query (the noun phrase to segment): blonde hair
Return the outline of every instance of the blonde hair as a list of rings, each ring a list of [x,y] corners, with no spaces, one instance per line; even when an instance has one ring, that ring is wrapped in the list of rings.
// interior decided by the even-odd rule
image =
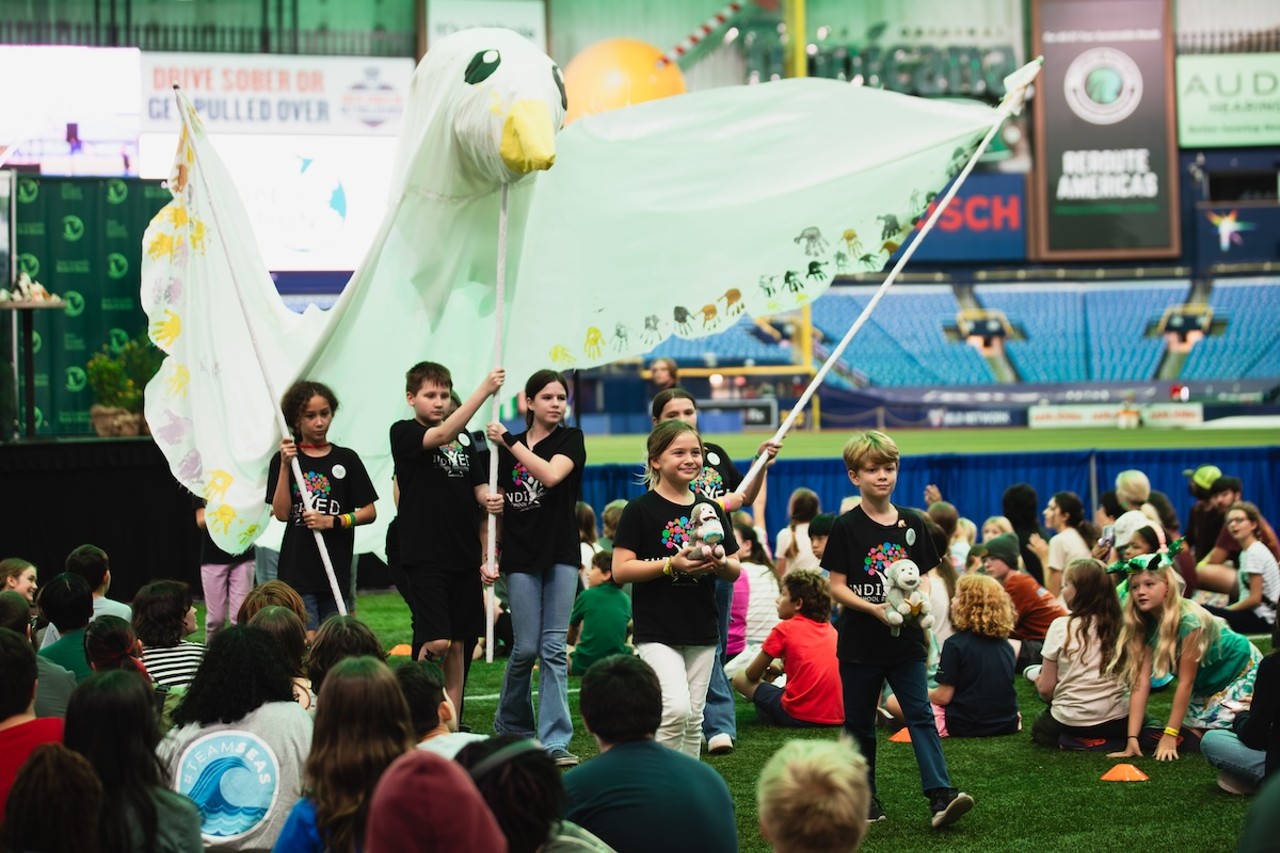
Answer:
[[[702,446],[700,435],[696,428],[682,421],[674,419],[660,422],[652,429],[647,441],[647,452],[645,470],[641,481],[650,488],[656,488],[661,478],[653,464],[682,433],[691,432],[698,441],[700,450]]]
[[[898,462],[900,457],[898,447],[892,438],[880,431],[871,430],[853,435],[843,448],[842,454],[846,467],[850,471],[860,471],[863,465],[868,463],[880,465]]]
[[[1115,482],[1115,490],[1116,498],[1125,509],[1140,509],[1149,499],[1151,491],[1150,481],[1147,475],[1139,469],[1127,469],[1117,474]]]
[[[1008,518],[1002,515],[988,517],[983,523],[982,528],[984,529],[989,526],[994,526],[1003,533],[1014,533],[1012,524]],[[984,535],[984,542],[989,541]]]
[[[966,574],[957,579],[955,596],[950,613],[953,626],[958,630],[967,630],[979,635],[995,638],[1007,638],[1012,631],[1015,621],[1014,610],[1011,598],[999,582],[987,575]]]
[[[848,853],[858,847],[866,831],[866,817],[871,795],[865,759],[849,741],[789,740],[764,765],[757,783],[757,804],[760,823],[777,851],[809,851],[813,853]]]
[[[974,522],[966,517],[961,517],[957,520],[956,529],[956,534],[953,536],[952,541],[962,540],[966,542],[971,546],[976,542],[978,530]]]
[[[1131,591],[1124,607],[1122,627],[1115,652],[1108,667],[1108,672],[1117,673],[1132,687],[1136,685],[1140,676],[1142,661],[1147,648],[1152,649],[1152,677],[1161,677],[1176,672],[1178,658],[1188,650],[1181,648],[1179,626],[1184,616],[1192,616],[1199,632],[1198,642],[1192,652],[1197,660],[1203,660],[1207,650],[1217,643],[1220,635],[1219,621],[1197,603],[1182,597],[1173,565],[1162,555],[1154,555],[1147,570],[1129,573],[1130,587],[1134,579],[1145,573],[1157,576],[1167,587],[1165,597],[1159,609],[1151,614],[1145,614],[1138,607]],[[1155,627],[1154,646],[1148,640],[1148,634]]]

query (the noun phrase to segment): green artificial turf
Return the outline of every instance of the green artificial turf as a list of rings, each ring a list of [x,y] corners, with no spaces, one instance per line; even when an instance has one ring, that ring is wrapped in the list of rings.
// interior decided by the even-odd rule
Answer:
[[[1130,853],[1233,850],[1249,801],[1223,793],[1215,785],[1216,774],[1199,755],[1185,755],[1176,762],[1157,762],[1151,757],[1130,760],[1151,778],[1139,783],[1103,782],[1098,778],[1118,762],[1100,753],[1068,753],[1034,747],[1027,733],[998,738],[945,740],[944,749],[953,782],[976,797],[976,809],[948,830],[932,831],[911,745],[890,742],[882,731],[878,748],[878,790],[890,819],[870,827],[863,851],[946,851],[984,853],[1043,851],[1124,851]],[[835,737],[835,729],[786,732],[757,724],[752,706],[738,700],[738,749],[729,756],[703,758],[724,776],[736,805],[741,851],[768,851],[758,832],[754,783],[766,759],[789,737]],[[396,593],[360,594],[356,615],[374,628],[387,648],[409,641],[408,610]],[[464,720],[478,732],[489,731],[502,679],[503,661],[480,662],[471,666]],[[573,678],[570,689],[576,729],[571,749],[586,761],[598,751],[576,712],[578,679]],[[1019,678],[1016,685],[1026,728],[1044,707],[1028,681]],[[1153,696],[1150,711],[1159,721],[1167,716],[1172,689]]]

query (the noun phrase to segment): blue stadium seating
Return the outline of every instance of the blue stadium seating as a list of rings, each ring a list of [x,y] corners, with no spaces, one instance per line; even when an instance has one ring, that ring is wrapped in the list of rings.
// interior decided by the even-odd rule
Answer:
[[[753,333],[754,322],[750,316],[743,316],[735,325],[718,334],[703,338],[687,339],[674,336],[655,347],[646,358],[669,357],[683,365],[699,366],[707,363],[707,354],[712,354],[717,365],[742,365],[749,362],[759,365],[785,365],[793,362],[790,350],[777,344],[764,342]]]
[[[1185,302],[1190,284],[1169,282],[1159,286],[1133,286],[1115,287],[1104,285],[1083,286],[1085,316],[1089,342],[1090,380],[1137,381],[1155,378],[1165,347],[1163,339],[1145,337],[1148,326],[1160,318],[1167,307]]]
[[[1022,330],[1025,340],[1007,340],[1006,354],[1022,381],[1037,383],[1061,383],[1087,381],[1089,377],[1088,351],[1089,347],[1085,331],[1083,294],[1078,290],[1038,284],[1027,286],[980,285],[974,288],[975,297],[984,308],[1001,310],[1012,325]]]
[[[1216,281],[1209,299],[1216,320],[1226,320],[1226,326],[1222,335],[1207,337],[1196,344],[1189,354],[1181,374],[1182,379],[1249,378],[1263,378],[1280,376],[1280,326],[1276,323],[1280,314],[1280,283],[1272,280]]]

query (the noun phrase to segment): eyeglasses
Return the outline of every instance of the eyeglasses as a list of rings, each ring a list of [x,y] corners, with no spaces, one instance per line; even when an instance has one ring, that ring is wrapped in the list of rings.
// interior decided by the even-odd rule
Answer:
[[[1230,525],[1243,523],[1249,520],[1247,516],[1234,516],[1226,519],[1226,524]]]

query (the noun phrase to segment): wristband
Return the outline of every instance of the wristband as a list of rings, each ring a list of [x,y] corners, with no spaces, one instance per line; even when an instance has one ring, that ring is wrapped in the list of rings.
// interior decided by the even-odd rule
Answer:
[[[509,448],[513,446],[515,442],[513,434],[509,431],[507,431],[502,434],[502,440],[505,445]]]
[[[1136,740],[1139,739],[1138,736],[1131,735],[1127,737],[1129,738],[1127,739],[1132,739]]]
[[[1164,728],[1164,734],[1176,738],[1181,734],[1179,729],[1168,726]]]
[[[668,556],[665,558],[662,569],[662,573],[667,576],[673,577],[673,569],[672,558]]]

